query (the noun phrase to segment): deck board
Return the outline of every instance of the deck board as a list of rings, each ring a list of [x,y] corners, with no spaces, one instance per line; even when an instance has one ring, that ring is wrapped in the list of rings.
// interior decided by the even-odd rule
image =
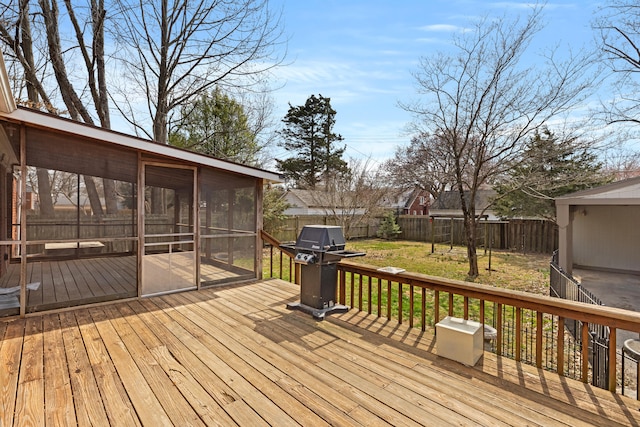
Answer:
[[[640,425],[640,402],[488,353],[472,368],[435,355],[432,328],[425,332],[353,310],[343,314],[333,314],[321,323],[302,313],[285,309],[286,302],[297,300],[297,287],[287,282],[272,280],[246,285],[172,294],[0,322],[0,425],[224,425],[256,426],[265,425],[343,426],[428,425],[534,425],[605,426]]]
[[[197,347],[201,358],[208,360],[216,374],[227,384],[234,384],[235,393],[244,400],[263,418],[270,424],[289,425],[297,425],[292,416],[288,414],[271,399],[265,399],[263,393],[251,383],[250,378],[246,378],[229,364],[228,358],[232,359],[239,357],[223,347],[217,339],[206,331],[213,324],[203,319],[197,307],[189,307],[187,314],[180,300],[176,300],[177,304],[169,304],[161,305],[170,317],[177,322],[189,334],[193,334],[202,345],[198,346],[195,342],[191,343]],[[216,336],[227,333],[227,325],[220,324],[216,329]],[[164,297],[170,301],[180,296]]]
[[[20,424],[25,425],[43,425],[45,420],[44,413],[45,406],[44,397],[44,368],[43,364],[44,354],[42,330],[42,324],[41,319],[26,319],[25,334],[22,351],[22,357],[18,379],[18,389],[21,390],[17,395],[15,412]]]
[[[97,384],[95,372],[92,367],[76,317],[74,312],[66,312],[59,315],[63,338],[62,344],[64,347],[69,376],[73,393],[73,400],[76,418],[79,426],[100,425],[108,425],[108,419],[103,401],[108,399],[101,395]]]
[[[39,260],[27,263],[27,283],[40,283],[38,290],[27,290],[27,312],[44,311],[80,305],[133,297],[137,296],[137,262],[135,256],[110,256],[105,257],[58,260]],[[201,264],[202,280],[230,281],[239,276],[235,272],[224,270],[215,265]],[[20,285],[20,264],[11,264],[6,273],[0,279],[0,288],[12,288]],[[183,275],[189,280],[193,280],[193,273],[183,268],[175,268],[174,273]],[[17,308],[9,307],[5,315],[17,314]],[[0,317],[4,314],[0,308]]]
[[[47,315],[42,317],[43,325],[44,353],[44,362],[45,400],[45,417],[51,425],[76,425],[75,411],[73,409],[73,397],[69,375],[64,350],[64,346],[59,345],[63,340],[62,331],[59,317],[54,315]]]
[[[248,339],[246,335],[249,331],[240,327],[251,328],[251,323],[243,325],[227,314],[222,306],[216,306],[214,312],[208,311],[203,317],[205,321],[218,323],[225,322],[229,327],[224,334],[216,334],[215,339],[231,351],[238,357],[234,367],[253,383],[258,388],[265,389],[265,378],[277,384],[287,390],[295,390],[308,400],[307,405],[314,413],[331,414],[331,419],[341,420],[348,424],[344,409],[351,410],[356,406],[351,402],[345,402],[333,394],[325,392],[331,384],[317,381],[308,373],[286,359],[286,355],[276,346],[272,346],[263,340]],[[194,293],[184,295],[185,298],[190,297],[189,302],[196,303],[200,302]],[[284,401],[281,405],[290,409],[297,408],[294,404]],[[315,417],[305,419],[307,423],[311,423]],[[250,357],[254,354],[261,354],[260,358]],[[305,414],[298,413],[295,417],[300,418]],[[247,368],[245,364],[250,364],[252,371]],[[262,374],[256,376],[253,372],[258,372]],[[206,303],[202,310],[206,310]],[[278,392],[271,392],[271,399],[273,394]]]
[[[269,363],[276,366],[285,364],[288,375],[296,378],[301,385],[308,388],[322,399],[328,399],[333,405],[347,414],[359,406],[364,408],[366,412],[386,421],[393,425],[420,425],[396,409],[393,405],[380,405],[376,398],[347,382],[333,371],[318,365],[320,359],[310,351],[305,343],[295,343],[302,337],[310,333],[309,331],[300,329],[292,333],[286,328],[277,330],[271,321],[266,329],[259,323],[254,326],[259,333],[252,341],[246,338],[254,335],[245,329],[242,334],[234,337],[255,352],[260,352]],[[212,310],[224,312],[224,318],[238,318],[234,309],[224,309],[218,305],[218,301],[211,301],[209,305]],[[263,307],[261,313],[265,319],[274,317]],[[256,310],[248,308],[244,316],[255,316]],[[354,400],[345,400],[342,396],[346,394],[354,394]],[[269,338],[274,342],[281,342],[281,345],[272,345],[270,340],[265,342],[263,337]],[[252,297],[244,293],[241,297],[245,302]],[[235,325],[234,329],[247,328],[251,330],[251,326],[241,326]],[[371,377],[366,388],[375,385]],[[333,390],[337,393],[327,393],[327,390]],[[296,344],[289,347],[289,342]],[[192,293],[191,297],[198,296]],[[269,354],[264,350],[270,350]]]
[[[0,426],[11,426],[13,421],[16,402],[16,397],[18,389],[18,379],[21,361],[25,322],[21,321],[6,324],[0,345]]]

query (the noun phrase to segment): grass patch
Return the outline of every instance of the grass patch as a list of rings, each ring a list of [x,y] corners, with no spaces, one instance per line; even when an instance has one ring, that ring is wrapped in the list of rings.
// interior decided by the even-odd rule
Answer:
[[[436,245],[432,254],[431,243],[398,240],[393,242],[379,239],[348,241],[347,250],[366,252],[366,257],[354,259],[354,261],[376,267],[394,266],[409,271],[440,277],[459,280],[467,280],[469,267],[465,247],[460,246]],[[508,251],[485,251],[480,247],[477,251],[480,274],[475,280],[476,283],[539,294],[548,296],[549,282],[549,266],[550,256],[545,254],[521,254]],[[409,318],[410,292],[409,286],[405,285],[400,293],[397,283],[393,283],[390,290],[385,280],[378,289],[378,280],[372,278],[371,311],[385,317],[397,318],[401,306],[403,319]],[[354,302],[360,299],[358,294],[362,293],[363,309],[368,310],[368,292],[369,284],[367,278],[354,277]],[[434,312],[434,293],[428,289],[425,294],[425,325],[432,325],[437,321],[433,318]],[[414,289],[414,324],[419,325],[421,316],[421,289]],[[462,317],[464,310],[464,298],[458,294],[453,296],[454,316]],[[440,317],[446,316],[449,306],[449,294],[442,292],[439,297]],[[479,320],[479,301],[471,299],[468,306],[469,318]],[[490,324],[495,321],[495,305],[488,302],[485,306],[485,317]],[[504,321],[509,322],[513,314],[507,311],[503,313]],[[347,302],[351,301],[351,285],[347,283]],[[491,258],[491,270],[489,270],[489,258]],[[380,311],[378,311],[378,298],[380,302]]]
[[[410,272],[414,272],[458,280],[467,280],[467,275],[469,268],[466,253],[466,247],[455,246],[451,249],[449,245],[436,245],[434,253],[431,253],[431,243],[398,240],[394,241],[387,241],[379,239],[348,241],[347,250],[365,252],[367,256],[354,261],[378,267],[390,266],[402,268]],[[491,271],[489,271],[489,252],[480,247],[477,251],[480,274],[474,281],[477,283],[540,294],[548,294],[550,254],[521,254],[509,251],[499,251],[493,250],[491,254]]]

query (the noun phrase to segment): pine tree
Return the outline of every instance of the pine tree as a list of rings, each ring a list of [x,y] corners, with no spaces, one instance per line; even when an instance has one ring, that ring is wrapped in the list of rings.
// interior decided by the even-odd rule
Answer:
[[[282,122],[286,125],[278,134],[284,139],[279,145],[292,153],[292,157],[282,160],[276,160],[279,170],[283,172],[286,179],[299,188],[315,189],[317,184],[330,177],[348,172],[347,163],[341,158],[346,147],[336,148],[335,143],[343,140],[342,136],[333,132],[336,112],[331,106],[330,99],[322,96],[311,95],[303,106],[291,106]]]
[[[203,94],[190,103],[183,106],[181,110],[181,117],[179,126],[169,134],[169,144],[219,158],[245,164],[252,165],[256,162],[257,154],[261,148],[258,144],[255,136],[252,132],[247,116],[242,105],[233,98],[216,88],[213,92]]]
[[[396,221],[396,218],[393,212],[389,212],[382,220],[379,227],[377,232],[377,236],[384,239],[389,240],[395,239],[401,232],[400,228]]]
[[[498,194],[493,210],[503,217],[535,217],[555,220],[555,203],[554,198],[577,191],[601,185],[610,181],[609,177],[602,172],[602,166],[597,157],[589,148],[589,144],[582,144],[576,139],[561,140],[545,127],[541,132],[537,132],[531,137],[522,154],[519,163],[514,164],[509,173],[495,187]]]

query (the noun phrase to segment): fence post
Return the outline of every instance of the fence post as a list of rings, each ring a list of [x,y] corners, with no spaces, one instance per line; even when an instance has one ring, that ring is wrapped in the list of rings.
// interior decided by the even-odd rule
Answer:
[[[433,217],[430,217],[431,231],[431,244],[432,242],[431,249],[431,253],[433,254],[435,250],[435,243],[434,238],[435,240],[434,225],[435,221]]]
[[[453,249],[454,241],[454,221],[453,217],[451,217],[450,235],[451,235],[450,247],[451,251]]]

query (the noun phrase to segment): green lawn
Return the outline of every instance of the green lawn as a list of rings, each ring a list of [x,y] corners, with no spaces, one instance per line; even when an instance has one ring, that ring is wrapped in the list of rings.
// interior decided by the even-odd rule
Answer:
[[[366,240],[348,241],[347,250],[366,252],[366,257],[354,259],[354,261],[379,267],[390,266],[402,268],[408,271],[421,273],[458,280],[467,280],[468,264],[465,247],[455,246],[451,250],[449,245],[436,245],[434,253],[431,253],[431,243],[404,241],[387,241],[378,239]],[[541,294],[548,294],[550,254],[526,254],[504,251],[491,251],[491,271],[488,270],[489,264],[489,251],[485,252],[483,248],[479,248],[477,252],[478,256],[478,265],[481,275],[474,281],[477,283]]]

